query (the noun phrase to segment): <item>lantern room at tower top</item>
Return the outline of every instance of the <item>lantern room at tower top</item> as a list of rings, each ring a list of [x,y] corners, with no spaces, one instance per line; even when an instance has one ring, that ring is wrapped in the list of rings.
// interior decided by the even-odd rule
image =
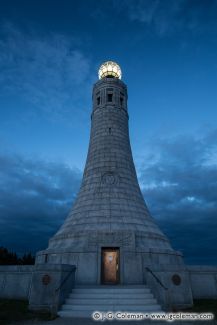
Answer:
[[[105,77],[109,78],[116,78],[121,79],[122,74],[120,66],[115,62],[113,61],[107,61],[102,64],[101,65],[98,72],[99,79],[101,79]]]

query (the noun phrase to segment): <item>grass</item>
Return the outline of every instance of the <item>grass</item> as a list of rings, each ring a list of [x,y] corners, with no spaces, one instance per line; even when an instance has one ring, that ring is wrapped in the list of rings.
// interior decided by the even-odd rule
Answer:
[[[26,300],[1,299],[0,299],[0,325],[6,325],[12,323],[10,322],[29,320],[33,319],[46,320],[51,320],[55,318],[48,312],[37,312],[29,311],[28,308],[28,301]]]
[[[215,319],[217,319],[217,299],[195,299],[194,302],[194,306],[186,310],[184,310],[184,312],[189,311],[189,312],[202,313],[209,313],[209,312],[214,314],[215,315]]]
[[[194,307],[192,308],[192,312],[200,313],[207,312],[213,313],[217,318],[217,299],[198,299],[194,300]]]

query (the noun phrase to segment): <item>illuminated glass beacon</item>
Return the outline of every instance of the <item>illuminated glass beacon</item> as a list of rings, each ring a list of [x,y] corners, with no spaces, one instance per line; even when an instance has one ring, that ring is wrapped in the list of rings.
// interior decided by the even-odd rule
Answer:
[[[101,79],[105,77],[112,77],[116,78],[121,79],[121,75],[122,75],[120,67],[116,62],[112,61],[106,61],[100,66],[98,74],[100,80]]]

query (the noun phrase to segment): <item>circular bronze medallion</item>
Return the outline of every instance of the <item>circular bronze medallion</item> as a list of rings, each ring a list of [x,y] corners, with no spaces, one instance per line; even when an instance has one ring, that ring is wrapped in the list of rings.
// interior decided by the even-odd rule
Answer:
[[[48,285],[51,281],[51,277],[47,274],[46,274],[42,277],[42,281],[43,285]]]
[[[174,285],[178,285],[177,286],[181,284],[181,278],[178,274],[174,274],[172,277],[172,281]]]

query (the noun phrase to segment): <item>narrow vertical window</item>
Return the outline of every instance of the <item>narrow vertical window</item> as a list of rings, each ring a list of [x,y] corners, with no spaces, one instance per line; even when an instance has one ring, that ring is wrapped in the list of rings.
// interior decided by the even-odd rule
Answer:
[[[113,94],[108,94],[107,96],[107,100],[108,102],[112,102],[113,96]]]
[[[100,97],[97,97],[97,105],[100,105]]]
[[[48,261],[48,254],[45,254],[45,263],[49,262]]]
[[[120,106],[123,107],[124,105],[124,93],[120,92]]]

